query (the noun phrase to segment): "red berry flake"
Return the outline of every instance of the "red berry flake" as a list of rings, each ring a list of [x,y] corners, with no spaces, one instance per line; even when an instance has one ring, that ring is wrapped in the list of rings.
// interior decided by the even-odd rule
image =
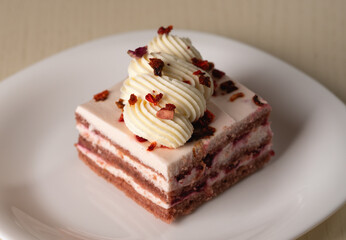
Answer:
[[[123,99],[119,98],[119,100],[115,102],[115,103],[119,109],[123,110],[124,106],[125,106],[123,102]]]
[[[168,105],[167,103],[163,109],[174,111],[176,108],[177,107],[173,104],[168,103]]]
[[[210,65],[208,61],[206,60],[204,60],[198,59],[194,57],[194,58],[191,59],[192,63],[196,66],[206,71],[209,69],[210,69]]]
[[[226,74],[224,72],[217,69],[213,69],[212,73],[213,77],[220,78],[221,78]]]
[[[131,93],[130,98],[128,101],[130,105],[134,105],[137,101],[137,96],[133,94],[132,95]]]
[[[189,142],[197,140],[208,137],[213,135],[216,130],[216,129],[208,125],[214,120],[215,117],[213,113],[212,113],[208,110],[206,110],[205,114],[199,119],[195,122],[193,123],[194,129],[192,136],[189,140]]]
[[[148,102],[152,103],[156,106],[163,96],[163,94],[162,93],[155,95],[153,95],[149,93],[145,96],[145,98]]]
[[[120,122],[124,122],[123,114],[122,112],[118,120]]]
[[[158,30],[157,33],[160,35],[166,34],[168,35],[173,28],[173,27],[174,26],[170,25],[166,28],[165,29],[162,25]]]
[[[174,111],[176,107],[174,104],[166,104],[165,107],[160,109],[156,114],[157,117],[161,119],[172,120],[174,117]]]
[[[257,95],[256,94],[253,98],[253,102],[258,106],[261,106],[266,105],[260,101]]]
[[[220,84],[220,89],[225,92],[228,93],[230,93],[238,89],[238,87],[236,87],[233,81],[229,80]]]
[[[141,142],[145,142],[148,140],[137,135],[135,135],[137,141]]]
[[[156,142],[152,142],[147,149],[147,151],[153,151],[155,148],[157,144]]]
[[[211,84],[210,77],[207,77],[203,75],[201,75],[200,74],[199,79],[200,84],[204,85],[210,88],[211,86]]]
[[[230,97],[230,101],[232,102],[239,98],[244,97],[244,93],[240,92],[234,94]]]
[[[158,76],[162,76],[162,70],[164,66],[164,62],[160,59],[156,58],[150,58],[149,64],[154,70],[154,75]]]
[[[135,49],[133,52],[133,50],[129,50],[128,49],[127,54],[134,58],[140,59],[138,58],[140,58],[147,53],[147,46],[143,46],[145,47],[140,47]]]
[[[188,80],[183,80],[184,83],[191,85],[191,82]]]
[[[95,101],[102,101],[106,100],[109,94],[109,91],[107,90],[105,90],[99,93],[94,95],[93,97]]]
[[[210,77],[203,76],[205,75],[205,72],[200,71],[202,70],[198,70],[194,72],[193,75],[199,75],[199,83],[208,87],[211,87],[211,84]]]
[[[205,73],[200,70],[196,70],[198,71],[193,72],[193,75],[204,75]]]

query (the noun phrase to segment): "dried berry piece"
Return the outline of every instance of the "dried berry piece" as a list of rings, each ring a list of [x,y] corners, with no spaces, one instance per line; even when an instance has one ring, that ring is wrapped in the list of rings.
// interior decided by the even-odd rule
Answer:
[[[143,46],[145,47],[140,47],[135,49],[133,52],[133,50],[129,50],[128,49],[127,54],[134,58],[140,59],[138,58],[140,58],[147,53],[147,46]]]
[[[157,143],[155,142],[153,142],[148,146],[147,151],[153,151],[157,145]]]
[[[148,102],[152,103],[156,106],[163,96],[163,94],[162,93],[155,95],[153,95],[149,93],[145,96],[145,98]]]
[[[244,93],[240,92],[234,94],[230,97],[230,101],[232,102],[239,98],[244,97]]]
[[[194,57],[194,58],[191,59],[192,63],[196,66],[206,71],[210,69],[210,65],[208,61],[206,60],[204,60],[198,59]]]
[[[133,94],[132,95],[131,93],[130,98],[128,101],[130,105],[134,105],[137,101],[137,96]]]
[[[173,27],[174,26],[170,25],[166,28],[165,29],[162,25],[158,30],[157,33],[160,35],[166,34],[168,35],[173,28]]]
[[[137,135],[135,135],[137,141],[141,142],[145,142],[148,140]]]
[[[221,78],[226,74],[224,72],[217,69],[213,69],[212,73],[213,77],[220,78]]]
[[[204,75],[205,73],[200,70],[196,70],[198,71],[193,72],[193,75]]]
[[[199,77],[199,83],[208,87],[211,87],[211,84],[210,77],[205,76],[205,72],[200,71],[202,70],[198,70],[194,72],[193,75],[198,75]]]
[[[183,80],[184,83],[191,85],[191,82],[188,80]]]
[[[228,93],[230,93],[238,89],[238,87],[236,87],[233,81],[229,80],[220,84],[220,89],[225,92]]]
[[[189,142],[197,140],[208,137],[213,135],[216,130],[216,129],[208,125],[214,120],[215,117],[213,113],[212,113],[208,110],[206,110],[205,114],[199,119],[195,122],[193,124],[192,122],[194,129],[192,136],[189,140]]]
[[[123,114],[122,112],[118,120],[120,122],[124,122]]]
[[[210,88],[211,86],[211,84],[210,77],[207,77],[203,75],[201,75],[200,74],[199,79],[200,84],[204,85]]]
[[[165,107],[160,109],[156,114],[157,117],[161,119],[163,119],[172,120],[174,117],[174,111],[176,107],[174,104],[166,104]]]
[[[95,101],[102,101],[106,100],[109,94],[109,91],[107,90],[105,90],[99,93],[94,95],[93,97]]]
[[[123,102],[124,100],[120,98],[119,99],[119,100],[115,102],[115,103],[119,109],[123,110],[124,106],[125,106]]]
[[[158,76],[162,76],[162,70],[164,66],[164,62],[160,59],[156,58],[150,58],[149,60],[149,64],[154,70],[154,75]]]
[[[254,95],[253,100],[253,101],[257,106],[261,106],[266,105],[260,101],[257,95]]]

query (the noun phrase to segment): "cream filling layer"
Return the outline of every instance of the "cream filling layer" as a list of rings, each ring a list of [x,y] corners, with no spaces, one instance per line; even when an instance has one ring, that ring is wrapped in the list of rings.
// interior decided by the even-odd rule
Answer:
[[[139,172],[146,180],[150,182],[156,187],[161,190],[165,192],[169,192],[180,188],[188,185],[195,181],[199,176],[200,172],[195,169],[192,169],[191,173],[184,178],[178,181],[173,177],[167,180],[161,175],[149,168],[132,159],[132,158],[126,155],[121,152],[108,140],[93,132],[94,127],[90,124],[88,128],[81,124],[77,124],[77,128],[81,136],[90,142],[94,145],[97,145],[108,151],[121,159]],[[212,167],[216,167],[223,164],[224,162],[229,160],[235,154],[245,145],[249,146],[257,144],[263,139],[272,134],[269,125],[265,125],[263,126],[259,126],[255,131],[251,132],[236,144],[230,143],[225,147],[215,157],[213,161]]]
[[[132,177],[127,175],[126,173],[119,169],[109,164],[99,157],[87,149],[79,145],[77,145],[77,149],[91,160],[99,167],[106,170],[111,174],[116,177],[123,179],[125,181],[139,194],[153,202],[155,204],[163,208],[168,209],[171,207],[171,206],[157,197],[147,190],[143,188],[138,184],[136,183]]]

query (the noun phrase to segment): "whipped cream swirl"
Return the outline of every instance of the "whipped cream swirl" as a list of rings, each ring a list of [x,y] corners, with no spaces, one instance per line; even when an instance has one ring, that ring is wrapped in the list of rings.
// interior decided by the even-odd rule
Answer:
[[[152,142],[171,148],[176,148],[185,144],[192,135],[193,131],[192,123],[204,115],[206,108],[206,101],[212,96],[214,89],[213,84],[205,84],[200,78],[212,79],[209,74],[191,63],[192,58],[202,59],[201,55],[192,45],[190,39],[173,36],[166,34],[159,34],[148,44],[148,53],[139,58],[134,58],[131,62],[128,69],[129,77],[125,80],[121,89],[121,97],[124,101],[125,105],[123,113],[124,121],[129,130],[135,134]],[[173,118],[160,118],[157,113],[163,108],[165,108],[166,104],[172,104],[175,106]],[[160,59],[164,63],[160,76],[155,75],[154,68],[150,65],[151,59]],[[146,97],[149,93],[154,98],[162,93],[162,98],[157,102],[150,102]],[[133,94],[137,97],[137,101],[129,103],[130,95]]]
[[[173,120],[165,120],[157,118],[156,113],[161,108],[139,98],[135,105],[126,104],[124,108],[124,118],[126,125],[133,133],[146,139],[150,142],[156,142],[164,146],[172,148],[176,148],[184,144],[192,135],[193,127],[190,121],[185,117],[179,113],[175,113]]]
[[[149,64],[149,58],[157,58],[162,60],[165,65],[162,71],[162,75],[182,81],[191,85],[201,92],[207,101],[212,95],[214,90],[214,86],[212,83],[210,87],[204,85],[199,82],[199,76],[192,74],[199,70],[207,77],[211,78],[210,74],[202,70],[194,65],[173,55],[165,53],[151,53],[145,55],[141,58],[132,60],[128,68],[129,77],[134,77],[141,74],[149,74],[153,72],[152,68]]]
[[[159,101],[159,106],[162,107],[169,103],[173,104],[177,107],[175,111],[180,113],[187,118],[191,122],[195,121],[201,117],[204,113],[206,109],[206,101],[203,95],[194,87],[190,85],[173,78],[170,78],[166,76],[161,77],[150,74],[141,74],[129,78],[125,80],[121,89],[121,99],[129,99],[131,94],[134,94],[142,99],[145,99],[145,96],[149,93],[154,95],[162,93],[164,97]],[[126,117],[124,113],[125,124],[126,122]]]
[[[177,36],[166,34],[162,34],[164,35],[159,35],[155,37],[154,38],[148,45],[148,52],[162,52],[170,54],[189,62],[191,62],[192,57],[193,58],[202,59],[202,57],[198,50],[193,46],[190,39],[188,38],[182,38]]]

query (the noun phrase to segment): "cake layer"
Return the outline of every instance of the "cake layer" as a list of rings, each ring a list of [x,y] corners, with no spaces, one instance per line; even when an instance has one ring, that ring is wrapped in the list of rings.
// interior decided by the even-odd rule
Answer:
[[[224,165],[228,165],[229,159],[236,159],[240,155],[247,151],[251,151],[256,149],[261,145],[270,141],[272,136],[270,128],[268,124],[257,126],[252,126],[254,127],[251,132],[246,132],[231,141],[225,146],[217,149],[212,152],[207,153],[203,159],[197,160],[194,164],[182,171],[177,175],[167,179],[139,161],[127,151],[125,151],[117,145],[112,143],[106,137],[99,133],[94,131],[92,125],[87,127],[86,123],[79,116],[77,126],[81,137],[79,141],[79,144],[93,152],[103,155],[109,163],[124,169],[132,169],[128,171],[139,177],[141,182],[145,182],[145,185],[149,186],[157,192],[157,194],[164,198],[163,196],[165,192],[170,192],[182,187],[190,185],[204,175],[208,174],[208,172],[217,170]]]
[[[271,110],[270,106],[266,104],[259,106],[254,103],[253,98],[256,95],[251,91],[239,83],[235,83],[238,89],[235,93],[242,93],[244,96],[234,101],[229,100],[230,95],[221,95],[211,98],[207,106],[208,110],[217,116],[211,124],[216,130],[214,134],[211,138],[202,140],[197,142],[190,142],[181,147],[174,149],[174,154],[171,154],[170,149],[158,148],[153,151],[146,151],[150,143],[142,143],[134,141],[133,134],[129,131],[124,123],[117,121],[121,114],[121,110],[116,108],[114,101],[120,97],[119,89],[122,83],[119,83],[109,90],[109,95],[106,100],[97,102],[91,101],[78,107],[76,111],[77,117],[80,116],[94,128],[113,143],[128,151],[137,159],[142,163],[162,175],[166,180],[180,174],[181,170],[191,166],[196,160],[200,160],[213,150],[223,148],[222,144],[225,144],[242,133],[249,131],[255,125],[260,124],[259,121],[265,122]],[[221,81],[225,81],[230,78],[224,77]]]
[[[194,188],[194,191],[182,196],[182,199],[172,205],[167,204],[155,196],[145,189],[141,188],[134,180],[121,170],[109,165],[101,158],[79,145],[77,145],[79,156],[87,165],[99,175],[119,188],[135,201],[157,217],[167,222],[170,222],[180,216],[188,214],[203,203],[218,195],[245,177],[256,171],[262,167],[270,160],[271,152],[269,144],[266,150],[262,149],[261,153],[253,156],[245,161],[229,172],[223,171],[216,176],[212,176],[204,183]]]
[[[204,185],[209,181],[215,181],[208,178],[214,179],[218,176],[226,175],[235,169],[240,167],[250,160],[254,157],[270,150],[271,146],[270,142],[272,137],[270,129],[268,124],[255,127],[252,132],[248,133],[228,144],[217,152],[208,155],[193,168],[188,171],[183,171],[172,179],[166,180],[148,168],[140,164],[134,160],[132,155],[119,149],[101,136],[88,130],[84,125],[78,125],[81,135],[77,147],[82,153],[92,156],[90,158],[99,163],[104,162],[100,167],[105,166],[112,172],[116,172],[119,169],[138,186],[148,192],[154,197],[168,204],[168,206],[180,201],[183,197],[194,191],[194,189],[200,185]],[[163,183],[169,188],[164,189],[159,185]]]

